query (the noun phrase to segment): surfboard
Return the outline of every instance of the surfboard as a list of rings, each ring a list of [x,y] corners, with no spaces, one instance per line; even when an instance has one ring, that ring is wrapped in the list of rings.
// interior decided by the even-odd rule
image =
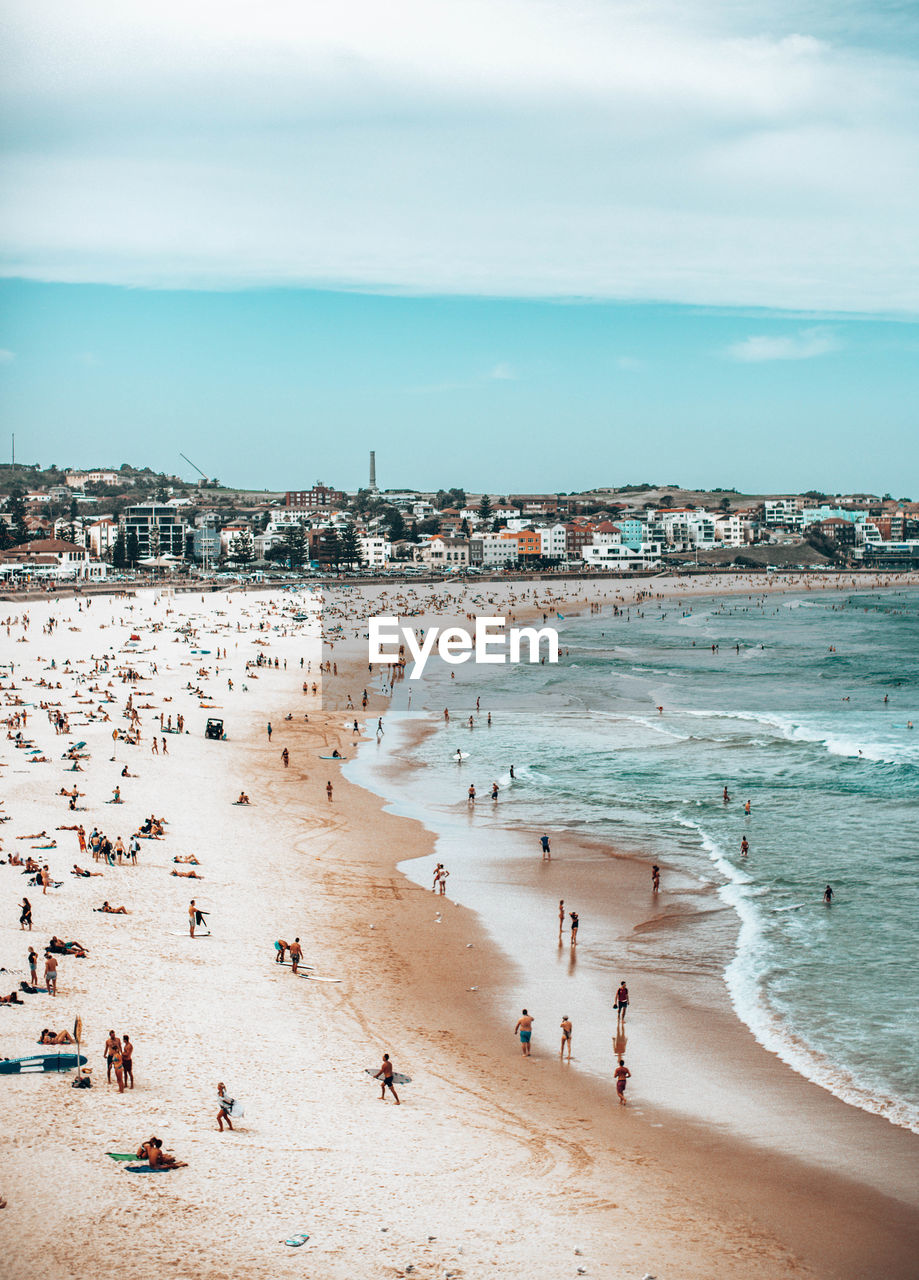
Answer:
[[[156,1167],[145,1164],[125,1164],[122,1166],[125,1171],[136,1173],[156,1173],[156,1174],[175,1171],[172,1166],[160,1166]]]
[[[335,977],[323,976],[307,973],[297,974],[306,980],[330,983],[340,983],[342,979]]]
[[[21,1074],[43,1072],[71,1070],[86,1063],[88,1058],[71,1053],[48,1053],[0,1061],[0,1074]]]
[[[344,761],[348,758],[341,756],[333,756],[321,755],[318,757],[322,760],[333,761],[337,761],[339,762]]]
[[[308,1233],[303,1232],[295,1235],[284,1240],[283,1243],[291,1247],[300,1247],[308,1241],[309,1237]]]
[[[106,1152],[107,1156],[118,1162],[136,1161],[138,1158],[135,1152],[127,1153]]]
[[[411,1078],[399,1072],[394,1072],[392,1078],[393,1083],[399,1085],[403,1085],[411,1083]],[[376,1077],[379,1068],[368,1068],[364,1071],[371,1077]],[[380,1081],[382,1084],[382,1077]]]

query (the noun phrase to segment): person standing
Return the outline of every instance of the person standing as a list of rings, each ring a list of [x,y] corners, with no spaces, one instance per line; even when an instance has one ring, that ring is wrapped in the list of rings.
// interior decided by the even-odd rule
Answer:
[[[381,1079],[381,1091],[380,1100],[385,1100],[385,1093],[387,1088],[389,1088],[397,1105],[401,1104],[395,1088],[393,1078],[395,1072],[388,1053],[384,1053],[380,1070],[376,1074],[374,1078]]]
[[[749,844],[746,835],[745,834],[742,838],[740,847],[741,857],[748,857]]]
[[[289,950],[292,972],[295,976],[298,972],[298,965],[302,957],[302,949],[300,943],[299,937],[295,937],[294,943],[290,945]]]
[[[122,1047],[119,1039],[115,1036],[115,1047],[112,1056],[112,1068],[114,1071],[119,1093],[123,1094],[124,1090],[124,1076]]]
[[[49,951],[45,953],[45,961],[44,976],[46,988],[49,995],[56,996],[57,992],[56,988],[57,980],[57,960],[53,953]]]
[[[626,1102],[625,1093],[627,1080],[631,1075],[622,1058],[620,1058],[614,1074],[616,1081],[616,1088],[619,1104],[621,1106],[625,1106]]]
[[[289,768],[289,750],[285,747],[282,752],[281,758],[285,769]]]
[[[543,860],[551,860],[550,840],[547,834],[543,834],[540,839]]]
[[[28,960],[30,972],[30,985],[34,987],[38,986],[37,971],[38,957],[34,947],[30,946],[28,954]]]
[[[111,1077],[114,1064],[114,1055],[119,1046],[119,1041],[113,1030],[114,1029],[110,1029],[104,1048],[104,1054],[107,1066],[107,1083],[111,1084]]]
[[[660,867],[655,863],[652,867],[652,892],[656,894],[659,892],[660,886]]]
[[[522,1055],[529,1057],[533,1021],[533,1017],[529,1015],[527,1009],[524,1008],[514,1030],[515,1035],[519,1034]]]
[[[272,735],[273,729],[272,731],[272,726],[270,722],[268,722],[267,727],[267,735],[269,743],[271,742]]]
[[[579,926],[579,916],[577,912],[573,911],[569,913],[570,920],[571,946],[576,948]]]
[[[332,803],[333,797],[333,785],[329,779],[326,785],[326,789],[327,799],[329,803]]]
[[[125,1081],[129,1086],[133,1091],[134,1086],[133,1065],[133,1055],[134,1047],[127,1033],[123,1037],[121,1054]]]
[[[559,938],[561,941],[561,936],[564,928],[565,912],[565,905],[563,899],[559,901],[558,917],[559,915]]]
[[[467,801],[469,805],[474,805],[476,797],[476,790],[474,784],[470,784],[467,794]]]
[[[573,1025],[568,1015],[564,1015],[560,1024],[562,1035],[560,1053],[560,1059],[565,1056],[566,1045],[567,1047],[567,1060],[571,1061],[571,1052]]]
[[[823,896],[824,903],[828,906],[832,905],[832,903],[834,892],[831,886],[827,883]]]
[[[195,929],[197,913],[196,908],[195,899],[191,899],[188,908],[189,930],[189,934],[193,939],[195,936]]]

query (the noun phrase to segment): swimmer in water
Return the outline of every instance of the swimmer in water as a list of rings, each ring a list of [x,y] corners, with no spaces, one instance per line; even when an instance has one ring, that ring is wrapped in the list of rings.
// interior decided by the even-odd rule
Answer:
[[[828,906],[832,905],[832,902],[834,894],[832,887],[828,884],[825,889],[823,896],[824,903]]]

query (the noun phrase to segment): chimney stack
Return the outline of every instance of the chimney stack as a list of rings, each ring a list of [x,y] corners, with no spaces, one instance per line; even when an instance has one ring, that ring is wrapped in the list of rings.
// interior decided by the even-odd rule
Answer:
[[[375,467],[375,451],[371,450],[370,453],[369,480],[369,488],[371,492],[376,492],[377,490]]]

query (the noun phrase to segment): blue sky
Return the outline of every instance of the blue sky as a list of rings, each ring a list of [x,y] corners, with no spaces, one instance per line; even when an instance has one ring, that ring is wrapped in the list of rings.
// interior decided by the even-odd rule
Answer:
[[[367,449],[377,448],[381,483],[551,490],[641,480],[760,489],[859,488],[919,495],[919,236],[919,18],[912,4],[779,3],[510,0],[342,0],[336,7],[284,0],[127,4],[0,1],[4,187],[0,197],[0,407],[21,458],[82,464],[134,461],[178,471],[180,449],[226,481],[276,488],[322,479],[349,487],[364,481]]]

